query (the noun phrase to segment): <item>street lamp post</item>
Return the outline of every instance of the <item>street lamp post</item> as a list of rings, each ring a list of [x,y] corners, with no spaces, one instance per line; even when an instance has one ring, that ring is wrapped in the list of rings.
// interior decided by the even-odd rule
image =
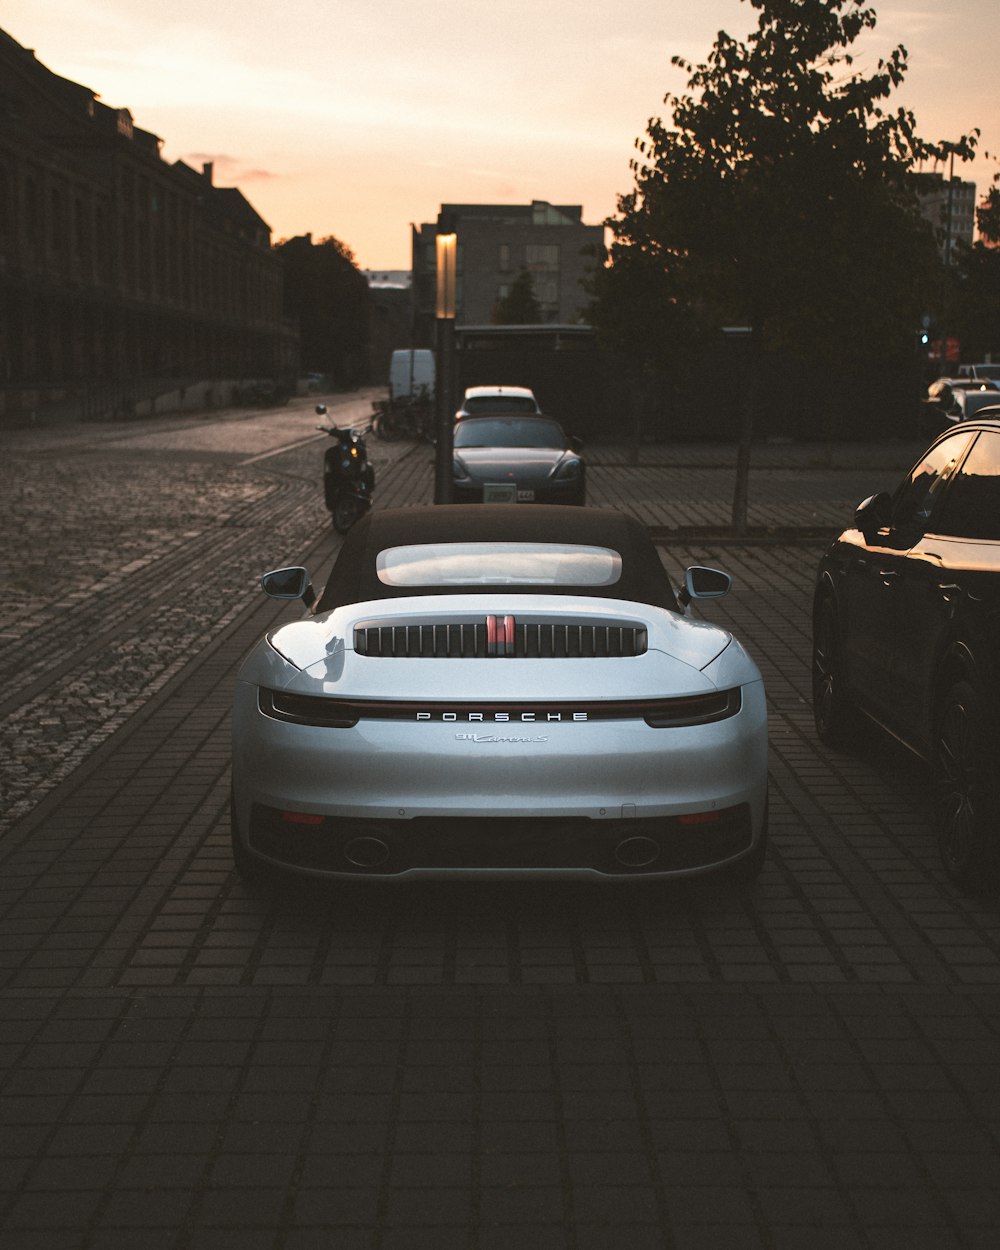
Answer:
[[[945,228],[944,263],[949,290],[946,295],[945,307],[947,310],[950,294],[950,286],[953,255],[953,215],[954,193],[954,162],[955,150],[954,145],[950,145],[950,154],[945,212]],[[948,355],[949,345],[947,321],[942,319],[938,337],[939,349],[938,354],[939,378],[948,374]]]
[[[436,236],[436,265],[437,429],[435,468],[435,504],[446,504],[452,501],[453,459],[454,366],[456,301],[457,255],[457,237],[455,233],[440,234]]]

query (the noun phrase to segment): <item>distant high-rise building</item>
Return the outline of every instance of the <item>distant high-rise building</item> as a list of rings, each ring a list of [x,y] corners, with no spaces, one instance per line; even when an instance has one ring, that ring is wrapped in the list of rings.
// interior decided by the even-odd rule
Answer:
[[[522,270],[529,272],[543,325],[580,323],[589,297],[581,282],[588,272],[603,262],[604,227],[583,224],[580,205],[555,205],[538,199],[527,205],[485,204],[442,204],[437,221],[412,228],[413,282],[416,331],[421,345],[432,343],[436,293],[436,235],[454,232],[457,236],[456,326],[488,325],[496,303],[505,297]]]
[[[940,253],[946,264],[953,262],[956,243],[963,242],[971,246],[974,234],[976,201],[976,183],[954,177],[946,178],[942,173],[920,173],[918,177],[918,193],[923,215],[936,231]]]

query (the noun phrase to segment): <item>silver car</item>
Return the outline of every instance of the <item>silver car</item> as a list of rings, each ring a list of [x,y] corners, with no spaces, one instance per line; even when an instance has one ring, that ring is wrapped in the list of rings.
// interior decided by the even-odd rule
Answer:
[[[767,741],[765,695],[760,671],[730,631],[690,616],[690,600],[726,594],[731,578],[717,570],[693,567],[675,591],[644,527],[618,511],[552,506],[459,505],[373,511],[350,531],[318,601],[303,568],[280,569],[263,577],[264,589],[277,598],[304,599],[309,614],[274,630],[252,650],[239,672],[233,707],[233,850],[237,868],[260,879],[282,868],[322,876],[408,878],[486,875],[599,879],[680,876],[723,867],[753,878],[764,861],[767,826]]]

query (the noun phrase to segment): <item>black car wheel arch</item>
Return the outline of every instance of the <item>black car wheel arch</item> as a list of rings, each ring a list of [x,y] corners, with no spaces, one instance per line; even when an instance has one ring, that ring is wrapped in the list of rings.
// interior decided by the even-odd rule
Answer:
[[[859,715],[848,690],[843,663],[839,621],[835,600],[828,593],[818,601],[814,616],[813,632],[812,689],[814,719],[817,735],[825,745],[838,749],[849,748],[857,734]]]
[[[963,676],[950,682],[939,701],[935,718],[934,751],[937,790],[936,813],[938,845],[944,867],[950,878],[964,888],[981,890],[996,885],[998,870],[998,794],[994,748],[997,738],[981,689]]]

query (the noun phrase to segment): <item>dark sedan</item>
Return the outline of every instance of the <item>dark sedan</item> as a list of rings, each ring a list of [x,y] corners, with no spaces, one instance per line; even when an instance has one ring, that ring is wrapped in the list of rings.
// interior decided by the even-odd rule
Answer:
[[[950,426],[978,415],[995,417],[996,413],[990,410],[1000,405],[1000,387],[996,382],[985,379],[960,378],[956,379],[942,378],[931,384],[926,397],[922,402],[921,419],[921,432],[926,438],[934,437]]]
[[[941,434],[894,492],[875,494],[858,507],[853,522],[828,549],[820,562],[814,600],[813,696],[816,730],[826,745],[856,748],[861,714],[884,727],[928,762],[937,783],[936,816],[939,846],[946,872],[962,887],[995,885],[1000,871],[1000,770],[996,767],[1000,742],[1000,420],[973,418]]]
[[[508,416],[467,417],[454,427],[453,496],[454,502],[585,504],[585,465],[580,453],[582,445],[578,439],[568,437],[557,421],[541,416]]]

